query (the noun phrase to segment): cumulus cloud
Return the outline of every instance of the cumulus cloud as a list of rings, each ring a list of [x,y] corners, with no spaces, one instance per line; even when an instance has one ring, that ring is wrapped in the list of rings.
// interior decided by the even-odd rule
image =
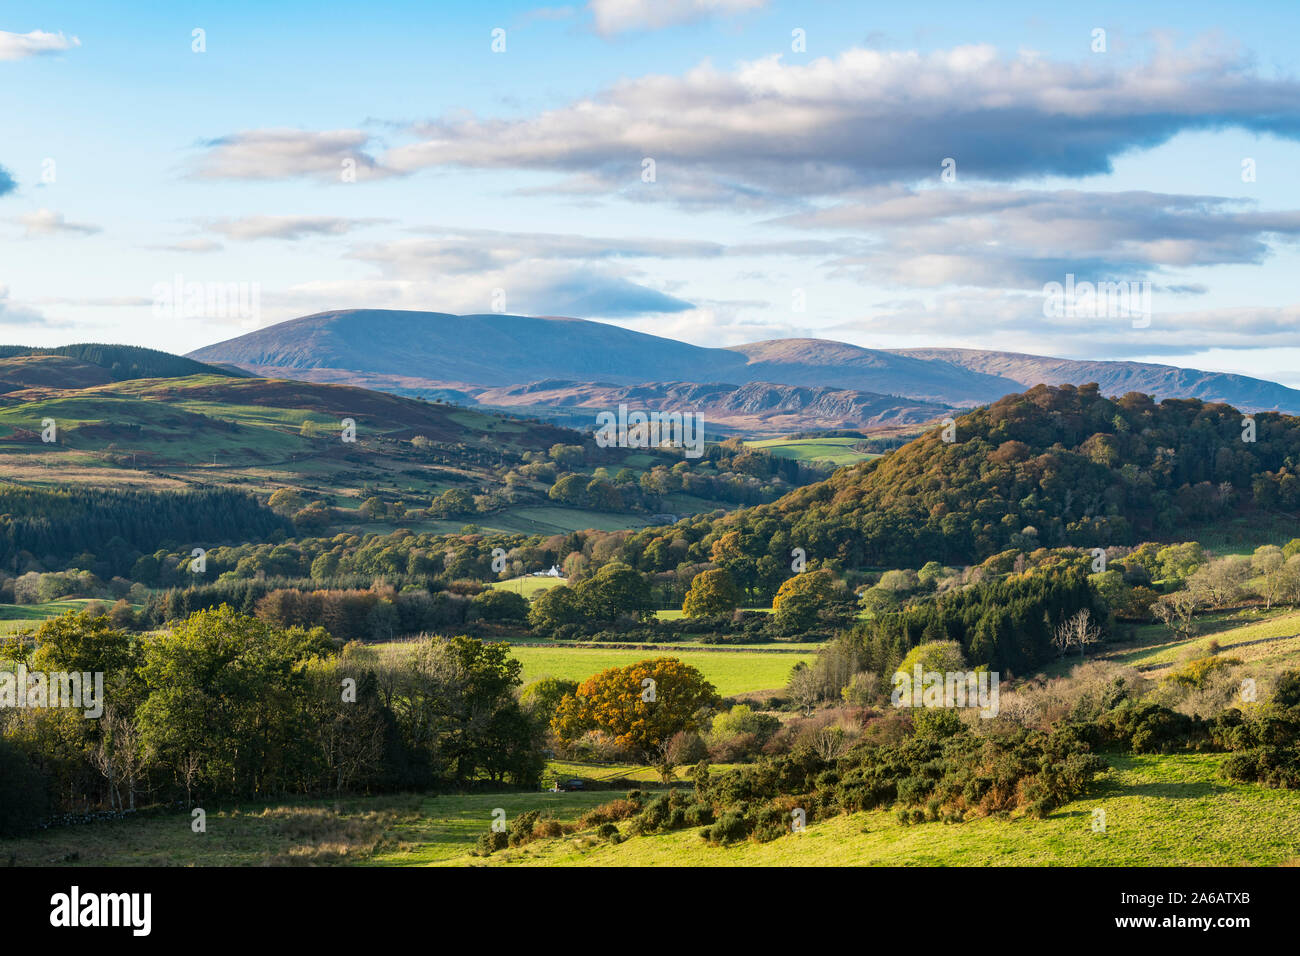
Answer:
[[[604,36],[634,30],[652,30],[716,15],[731,15],[757,9],[766,6],[768,0],[591,0],[588,7],[592,15],[595,30]]]
[[[10,326],[43,327],[47,328],[62,327],[64,323],[53,322],[37,311],[27,306],[19,304],[11,299],[9,289],[6,285],[0,284],[0,326]]]
[[[774,220],[783,226],[848,231],[861,237],[843,242],[848,252],[833,263],[833,274],[917,288],[963,285],[997,288],[1029,288],[1073,274],[1091,280],[1140,280],[1161,269],[1263,262],[1277,241],[1292,241],[1300,232],[1300,211],[1259,211],[1251,201],[1223,197],[1131,191],[1024,190],[938,186],[929,189],[879,188],[865,191],[850,201]],[[1205,291],[1196,285],[1178,291]]]
[[[62,213],[58,213],[46,208],[41,209],[20,215],[16,220],[26,228],[25,237],[30,238],[46,237],[66,233],[85,235],[95,234],[101,231],[99,227],[94,225],[67,221]]]
[[[1135,355],[1182,355],[1205,350],[1275,350],[1296,348],[1296,328],[1300,326],[1300,305],[1223,308],[1185,310],[1178,296],[1162,295],[1153,290],[1150,324],[1134,329],[1131,317],[1045,318],[1043,295],[989,290],[964,290],[930,297],[879,303],[861,318],[821,330],[821,335],[872,347],[924,347],[941,342],[949,346],[1095,359],[1130,358]]]
[[[263,303],[286,308],[293,315],[336,308],[361,308],[430,309],[468,314],[502,311],[519,314],[576,316],[586,318],[618,318],[675,313],[691,309],[691,303],[623,276],[604,271],[578,270],[559,263],[539,263],[488,271],[409,278],[390,277],[352,280],[330,280],[296,285],[283,293],[263,295]]]
[[[310,237],[343,235],[357,228],[384,222],[389,220],[373,218],[355,218],[324,216],[259,215],[227,220],[215,220],[207,223],[207,227],[231,240],[247,240],[268,238],[294,240]]]
[[[192,168],[192,174],[199,179],[254,180],[311,177],[337,182],[345,182],[349,174],[354,173],[357,181],[391,175],[366,149],[372,134],[358,130],[311,131],[289,128],[274,128],[238,132],[202,143],[206,152],[199,157]]]
[[[986,44],[933,52],[857,49],[805,63],[786,63],[778,54],[724,71],[705,63],[679,76],[652,75],[620,83],[588,99],[524,118],[453,117],[411,126],[417,141],[392,148],[382,158],[388,168],[406,172],[429,167],[547,170],[566,175],[557,189],[602,191],[617,183],[639,183],[644,157],[656,161],[655,196],[672,197],[674,189],[790,201],[883,183],[938,180],[943,159],[954,158],[959,179],[1001,181],[1055,174],[1074,177],[1109,172],[1113,158],[1129,149],[1153,147],[1186,130],[1234,127],[1295,138],[1300,132],[1300,83],[1258,75],[1249,60],[1206,46],[1183,51],[1161,50],[1142,63],[1122,64],[1103,58],[1058,63],[1029,51],[1006,57]]]
[[[62,32],[54,33],[35,30],[25,34],[0,31],[0,61],[13,61],[35,56],[55,54],[81,45],[81,41],[76,36],[66,37]]]

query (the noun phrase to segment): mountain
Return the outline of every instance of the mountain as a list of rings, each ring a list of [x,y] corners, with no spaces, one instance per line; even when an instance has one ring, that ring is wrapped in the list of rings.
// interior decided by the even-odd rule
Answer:
[[[648,411],[690,408],[702,416],[708,431],[739,432],[751,435],[780,435],[803,429],[866,429],[916,425],[942,417],[954,409],[944,404],[899,399],[894,396],[823,386],[802,386],[757,382],[744,384],[674,382],[633,385],[546,380],[527,384],[471,391],[464,395],[484,406],[590,427],[596,410],[615,409],[621,404]]]
[[[306,378],[409,391],[450,385],[513,386],[554,379],[627,385],[670,382],[766,382],[802,386],[828,386],[947,404],[976,404],[1020,389],[1018,382],[944,363],[935,363],[882,351],[816,340],[784,340],[731,348],[706,348],[598,322],[569,318],[536,318],[496,314],[457,316],[449,314],[384,310],[341,310],[291,320],[193,351],[189,357],[206,362],[232,364],[260,375]]]
[[[927,348],[922,349],[894,350],[895,354],[932,362],[939,362],[1017,382],[1022,386],[1097,383],[1104,395],[1122,395],[1132,391],[1149,394],[1158,400],[1168,397],[1195,397],[1207,402],[1221,402],[1251,411],[1273,410],[1299,413],[1300,391],[1245,375],[1194,370],[1165,365],[1122,361],[1080,361],[1016,353],[962,349]]]
[[[951,435],[936,427],[884,457],[837,470],[829,479],[794,490],[776,501],[717,518],[694,536],[731,555],[726,563],[744,587],[765,563],[774,588],[785,575],[783,559],[794,546],[805,548],[809,559],[832,560],[845,567],[919,567],[932,560],[951,565],[970,564],[1010,550],[1030,552],[1041,546],[1109,547],[1190,534],[1195,526],[1254,512],[1277,528],[1295,527],[1300,495],[1295,463],[1300,460],[1300,417],[1258,412],[1256,441],[1243,442],[1240,410],[1187,398],[1157,402],[1137,393],[1110,400],[1094,387],[1038,386],[958,417]]]
[[[1300,412],[1300,391],[1251,377],[1132,362],[1107,361],[1085,362],[1001,352],[953,349],[877,350],[834,341],[804,338],[765,341],[727,348],[703,347],[585,319],[488,314],[459,316],[446,313],[356,309],[325,312],[287,321],[194,351],[189,358],[237,367],[258,375],[357,385],[402,394],[417,394],[459,402],[482,401],[484,391],[529,388],[536,393],[548,392],[537,383],[561,382],[597,386],[639,386],[667,394],[690,382],[828,389],[899,398],[896,411],[875,407],[868,416],[907,417],[916,403],[965,407],[989,403],[1037,384],[1099,384],[1106,395],[1140,391],[1157,398],[1188,397],[1231,404],[1242,409]],[[805,398],[809,414],[790,408],[790,428],[813,428],[837,415],[826,414],[820,398]],[[573,396],[549,389],[552,410],[572,406]],[[734,399],[747,405],[752,395]],[[866,427],[866,418],[851,427]]]

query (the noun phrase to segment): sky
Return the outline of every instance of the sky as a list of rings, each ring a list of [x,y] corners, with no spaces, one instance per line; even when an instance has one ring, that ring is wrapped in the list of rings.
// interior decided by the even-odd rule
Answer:
[[[1081,358],[1148,361],[1253,375],[1300,387],[1300,80],[1296,76],[1300,3],[1095,2],[1057,11],[1040,2],[884,4],[763,0],[600,0],[542,7],[535,3],[77,2],[6,0],[0,21],[0,343],[121,342],[183,352],[303,314],[356,307],[578,316],[710,346],[788,337],[826,337],[874,348],[967,347]],[[1146,307],[1052,310],[1047,290],[1067,283],[1124,283]]]

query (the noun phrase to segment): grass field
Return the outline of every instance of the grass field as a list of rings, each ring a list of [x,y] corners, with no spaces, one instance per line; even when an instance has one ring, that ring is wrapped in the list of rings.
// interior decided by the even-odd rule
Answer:
[[[550,588],[568,583],[565,578],[523,576],[502,581],[492,582],[491,587],[520,594],[525,597],[531,599],[537,594]]]
[[[695,830],[629,839],[621,844],[562,837],[499,853],[485,860],[467,856],[445,862],[539,865],[631,866],[896,866],[955,865],[980,867],[1026,865],[1136,866],[1273,865],[1300,859],[1300,793],[1225,782],[1215,774],[1224,756],[1215,754],[1148,757],[1108,757],[1114,768],[1085,798],[1071,802],[1044,820],[979,819],[960,824],[929,823],[907,827],[898,824],[892,811],[866,812],[811,823],[804,834],[787,836],[766,844],[747,842],[727,848],[706,845]],[[1105,833],[1093,832],[1094,809],[1105,811]]]
[[[877,454],[858,451],[851,447],[862,441],[856,438],[781,439],[745,441],[747,447],[760,448],[777,457],[827,464],[837,467],[882,456]]]
[[[1114,662],[1140,668],[1149,676],[1158,677],[1166,670],[1188,659],[1207,656],[1211,653],[1211,643],[1217,643],[1220,653],[1253,665],[1265,666],[1272,670],[1300,667],[1300,611],[1249,609],[1242,611],[1207,615],[1198,620],[1198,635],[1188,640],[1172,640],[1165,625],[1148,625],[1138,628],[1138,639],[1134,642],[1106,649],[1097,656]],[[1048,672],[1054,675],[1061,669],[1055,665]],[[1072,665],[1066,661],[1065,669]]]
[[[790,653],[768,650],[705,650],[700,648],[644,649],[539,646],[516,642],[509,653],[523,664],[522,676],[525,683],[548,676],[569,680],[581,681],[604,670],[659,657],[673,657],[700,670],[723,696],[782,689],[787,682],[791,669],[801,660],[810,663],[815,655],[814,645],[791,645],[804,652]],[[378,657],[406,653],[409,646],[405,641],[371,645],[365,652]]]
[[[95,600],[84,598],[68,598],[55,601],[28,605],[0,604],[0,635],[9,634],[22,630],[33,629],[42,621],[70,611],[80,611],[89,603],[99,603],[106,609],[114,603],[112,599]],[[132,605],[133,610],[137,611],[141,610],[141,605]]]
[[[685,617],[684,612],[679,608],[658,610],[654,614],[659,620],[679,620]],[[754,607],[742,608],[740,609],[747,612],[766,613],[772,613],[771,606],[768,607]]]
[[[1300,859],[1300,793],[1226,782],[1217,775],[1223,754],[1107,758],[1114,768],[1086,795],[1041,820],[979,819],[960,824],[899,825],[891,811],[876,811],[811,821],[806,832],[763,844],[747,842],[724,848],[706,845],[694,829],[609,843],[583,832],[498,852],[485,859],[469,853],[499,807],[509,818],[534,808],[567,823],[622,791],[405,795],[261,803],[207,808],[207,833],[192,833],[189,813],[181,811],[108,823],[55,828],[29,837],[0,841],[0,861],[24,865],[379,865],[816,866],[1032,865],[1131,866],[1276,865]],[[1093,832],[1094,809],[1105,812],[1105,832]]]
[[[777,690],[785,686],[792,668],[801,660],[811,662],[813,654],[794,654],[766,651],[640,650],[552,647],[514,645],[511,654],[524,664],[523,677],[526,682],[547,676],[571,680],[582,680],[608,668],[622,666],[657,657],[673,657],[700,670],[723,696],[763,690]]]

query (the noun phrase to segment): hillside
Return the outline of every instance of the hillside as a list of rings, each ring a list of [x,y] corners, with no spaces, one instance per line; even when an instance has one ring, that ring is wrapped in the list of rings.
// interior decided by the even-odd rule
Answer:
[[[22,346],[0,346],[0,387],[11,385],[72,385],[81,386],[140,378],[173,377],[203,374],[242,377],[248,374],[239,370],[212,365],[157,350],[135,346],[93,343],[83,343],[49,348],[33,348]]]
[[[473,399],[483,406],[522,411],[541,417],[589,428],[598,409],[614,409],[620,404],[647,410],[672,410],[688,408],[703,416],[709,431],[741,432],[752,435],[780,435],[804,428],[841,429],[867,429],[919,424],[945,416],[953,407],[942,404],[903,400],[896,397],[827,386],[797,386],[758,382],[741,385],[681,382],[647,383],[632,386],[551,380],[471,392]]]
[[[1096,382],[1105,395],[1121,395],[1134,391],[1151,395],[1157,400],[1169,397],[1195,397],[1207,402],[1222,402],[1251,411],[1272,410],[1298,413],[1296,389],[1243,375],[1186,369],[1173,366],[1125,361],[1082,361],[994,351],[934,348],[897,350],[895,354],[931,361],[948,362],[955,366],[1017,382],[1026,387],[1038,384],[1058,385]]]
[[[336,310],[290,320],[194,351],[191,359],[237,366],[258,375],[358,385],[374,389],[464,401],[480,389],[516,389],[537,382],[608,383],[615,385],[706,383],[759,384],[854,391],[902,398],[901,407],[917,402],[967,407],[987,403],[1038,384],[1099,384],[1106,395],[1142,391],[1158,398],[1185,397],[1227,402],[1245,410],[1277,410],[1300,414],[1300,391],[1250,377],[1130,362],[1080,362],[1008,353],[950,349],[879,350],[833,341],[805,338],[764,341],[727,348],[708,348],[582,319],[491,314],[459,316],[445,313],[384,310]],[[792,413],[796,428],[811,428],[823,418],[815,407],[807,415]],[[556,394],[557,408],[563,408],[569,397]]]
[[[917,566],[933,559],[949,565],[974,562],[1007,549],[1071,544],[1088,547],[1126,544],[1256,508],[1277,512],[1277,520],[1295,524],[1300,505],[1294,462],[1300,461],[1300,419],[1267,412],[1256,416],[1257,442],[1242,442],[1242,414],[1229,406],[1171,399],[1157,404],[1142,394],[1106,399],[1095,386],[1039,386],[959,417],[954,442],[945,442],[938,427],[887,456],[840,470],[825,481],[795,490],[778,501],[719,518],[711,531],[715,538],[735,532],[734,560],[784,559],[789,546],[804,546],[810,559],[835,560],[849,567]]]
[[[45,355],[0,359],[0,375],[8,363],[18,363],[30,385],[12,382],[0,399],[0,481],[45,488],[77,486],[171,490],[214,485],[254,492],[265,499],[281,488],[297,493],[297,508],[315,502],[326,508],[312,519],[348,529],[373,520],[397,521],[419,530],[455,530],[471,521],[506,531],[547,534],[583,528],[635,528],[681,515],[773,500],[786,490],[825,474],[795,461],[714,446],[684,465],[691,479],[661,492],[662,479],[642,481],[643,476],[683,463],[680,450],[597,448],[591,434],[494,412],[420,400],[350,386],[211,374],[104,382],[106,369],[64,356]],[[355,423],[355,441],[344,440],[344,421]],[[53,422],[54,441],[44,441]]]

